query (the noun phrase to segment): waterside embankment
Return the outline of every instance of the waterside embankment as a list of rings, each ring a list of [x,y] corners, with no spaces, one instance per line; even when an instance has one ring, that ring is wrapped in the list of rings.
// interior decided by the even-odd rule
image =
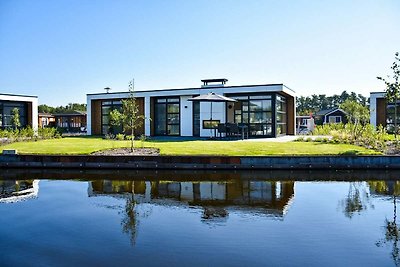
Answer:
[[[48,168],[71,169],[148,169],[152,170],[163,169],[190,170],[266,170],[292,169],[296,170],[319,169],[400,169],[400,156],[385,156],[381,155],[365,156],[286,156],[253,156],[249,157],[233,156],[107,156],[85,155],[18,155],[0,155],[0,168]]]

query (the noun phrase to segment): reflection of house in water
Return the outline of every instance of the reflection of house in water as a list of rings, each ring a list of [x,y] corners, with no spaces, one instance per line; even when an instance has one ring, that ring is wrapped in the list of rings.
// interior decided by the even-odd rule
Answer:
[[[9,203],[21,201],[29,199],[36,198],[38,194],[39,188],[39,180],[0,180],[0,203]]]
[[[208,210],[216,211],[217,215],[223,216],[227,214],[225,208],[231,208],[243,211],[257,212],[261,214],[283,217],[286,213],[294,193],[294,182],[264,181],[235,180],[231,181],[196,182],[138,181],[118,181],[98,180],[92,182],[89,186],[89,196],[108,194],[116,194],[121,195],[128,192],[134,194],[135,200],[139,203],[144,203],[148,202],[165,205],[182,205],[201,206]]]
[[[368,184],[371,195],[382,196],[399,196],[400,194],[400,181],[369,181]]]

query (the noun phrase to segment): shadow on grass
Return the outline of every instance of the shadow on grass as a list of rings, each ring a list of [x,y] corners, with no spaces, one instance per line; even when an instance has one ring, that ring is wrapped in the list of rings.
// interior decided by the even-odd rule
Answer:
[[[364,154],[359,152],[361,151],[355,150],[350,150],[343,152],[338,155],[344,155],[348,156],[355,155],[360,155]]]

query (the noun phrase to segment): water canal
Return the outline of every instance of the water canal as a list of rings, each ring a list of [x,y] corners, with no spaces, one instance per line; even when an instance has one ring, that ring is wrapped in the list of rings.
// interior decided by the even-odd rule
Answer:
[[[396,181],[397,173],[379,172],[233,172],[115,172],[19,171],[3,171],[0,183],[0,266],[223,266],[397,266],[400,262],[397,217],[397,196],[400,192],[400,181]]]

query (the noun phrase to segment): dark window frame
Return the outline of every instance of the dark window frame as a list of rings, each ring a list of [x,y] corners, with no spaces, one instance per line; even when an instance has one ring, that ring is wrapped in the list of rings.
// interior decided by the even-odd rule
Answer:
[[[155,130],[154,132],[155,136],[180,136],[181,134],[181,100],[179,96],[177,97],[170,96],[166,96],[164,97],[155,97],[154,104],[155,105],[154,110],[154,126]],[[165,134],[160,134],[156,132],[157,127],[156,122],[157,124],[159,114],[157,114],[157,105],[165,105]],[[177,123],[170,123],[168,120],[168,115],[171,114],[178,114],[179,122]],[[170,125],[177,125],[178,127],[178,133],[176,134],[169,134],[168,131],[168,126],[172,126]],[[168,105],[170,105],[171,104],[178,104],[178,112],[168,112]],[[162,100],[166,100],[162,102],[157,102]]]
[[[111,125],[108,123],[104,123],[103,118],[103,116],[107,116],[110,114],[104,114],[103,111],[103,107],[110,107],[110,111],[117,109],[118,110],[121,112],[122,112],[122,103],[116,103],[122,101],[122,99],[112,99],[108,100],[102,100],[101,103],[101,134],[104,135],[109,134]],[[102,130],[104,130],[104,127],[108,127],[106,133]],[[120,109],[117,108],[120,107]],[[122,128],[123,130],[123,127]]]

